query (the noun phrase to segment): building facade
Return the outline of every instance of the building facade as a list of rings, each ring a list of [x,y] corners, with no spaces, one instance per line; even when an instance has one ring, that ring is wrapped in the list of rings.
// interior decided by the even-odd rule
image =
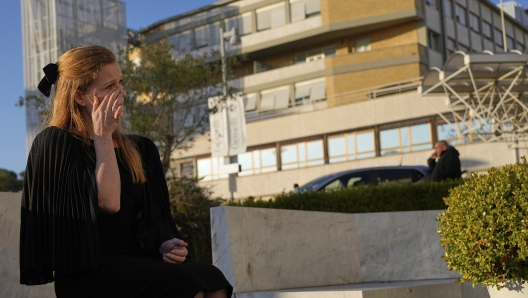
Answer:
[[[48,64],[56,62],[59,56],[66,51],[75,46],[91,45],[96,44],[105,46],[117,53],[119,46],[126,46],[127,34],[126,27],[125,6],[124,2],[113,0],[21,0],[22,12],[24,80],[25,96],[40,95],[37,86],[43,76],[42,68]],[[28,151],[42,120],[38,111],[33,105],[26,106],[27,149]]]
[[[165,38],[175,46],[175,51],[201,53],[219,49],[221,27],[225,32],[235,28],[242,42],[238,45],[225,44],[229,55],[244,55],[245,59],[228,82],[244,93],[248,150],[237,157],[242,169],[238,174],[236,198],[265,197],[292,190],[295,184],[302,184],[326,174],[350,169],[383,165],[425,165],[435,141],[446,139],[460,151],[463,170],[468,173],[484,171],[490,167],[516,162],[525,150],[509,150],[505,144],[485,142],[475,135],[459,135],[436,111],[452,118],[443,96],[427,102],[416,92],[422,76],[431,67],[442,67],[447,57],[455,50],[467,52],[504,51],[500,9],[489,0],[356,0],[240,0],[236,1],[221,1],[206,7],[157,22],[141,31],[147,42],[155,42]],[[197,138],[192,150],[175,155],[180,175],[196,175],[203,178],[202,184],[210,186],[217,196],[229,197],[227,176],[218,173],[224,159],[211,157],[211,147],[208,134]],[[518,20],[505,14],[506,45],[508,50],[524,51],[528,36],[528,29]]]

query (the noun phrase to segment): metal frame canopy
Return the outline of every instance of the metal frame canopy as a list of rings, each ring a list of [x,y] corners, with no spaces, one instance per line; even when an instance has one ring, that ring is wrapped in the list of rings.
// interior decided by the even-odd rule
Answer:
[[[487,142],[506,142],[509,148],[528,148],[528,83],[527,76],[528,56],[516,50],[503,53],[493,53],[488,51],[467,54],[457,50],[448,57],[445,64],[441,70],[435,67],[426,72],[418,89],[423,99],[432,107],[430,96],[446,95],[446,103],[452,112],[452,118],[437,111],[444,121],[450,125],[462,137],[472,135]]]

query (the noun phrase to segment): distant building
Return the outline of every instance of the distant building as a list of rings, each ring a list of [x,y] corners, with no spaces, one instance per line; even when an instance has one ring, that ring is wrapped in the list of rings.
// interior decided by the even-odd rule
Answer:
[[[241,39],[241,45],[226,45],[229,54],[245,54],[248,60],[236,69],[236,77],[229,81],[244,93],[247,124],[248,151],[237,156],[242,169],[237,178],[238,189],[234,198],[265,197],[293,189],[294,183],[302,184],[326,174],[344,170],[381,165],[425,165],[436,140],[446,139],[461,152],[462,166],[468,173],[483,171],[492,166],[499,166],[517,161],[517,154],[502,143],[486,143],[474,135],[459,135],[435,110],[452,120],[452,115],[445,105],[445,97],[439,97],[433,109],[416,93],[420,80],[429,67],[442,67],[448,56],[456,50],[467,52],[503,52],[502,28],[499,7],[487,0],[240,0],[236,1],[220,1],[200,9],[159,21],[141,31],[147,42],[155,42],[164,38],[174,45],[176,51],[191,51],[198,53],[219,49],[219,27],[226,31],[236,27]],[[193,174],[203,178],[202,184],[212,186],[215,194],[229,198],[228,181],[218,171],[223,159],[211,157],[211,147],[207,136],[198,139],[192,149],[176,156],[180,175]],[[521,21],[505,14],[506,43],[509,50],[525,51],[528,40],[528,31]]]
[[[517,20],[525,26],[528,26],[528,15],[525,8],[520,4],[515,1],[507,1],[502,4],[505,13],[509,14],[509,15]],[[500,4],[497,4],[498,7],[500,7]]]
[[[42,68],[49,63],[56,62],[60,55],[74,46],[91,45],[96,44],[105,46],[117,53],[118,47],[126,45],[127,36],[125,10],[125,5],[122,1],[112,0],[83,0],[69,1],[49,0],[45,1],[39,0],[21,0],[22,8],[24,79],[25,96],[40,94],[37,87],[44,74]],[[36,132],[41,122],[41,118],[35,107],[26,107],[27,145],[28,151]]]

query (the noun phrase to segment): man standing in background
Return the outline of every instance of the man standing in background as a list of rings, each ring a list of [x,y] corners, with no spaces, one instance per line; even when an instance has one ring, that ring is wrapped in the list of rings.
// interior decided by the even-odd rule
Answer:
[[[432,172],[430,180],[435,182],[440,181],[447,179],[454,179],[461,178],[461,165],[459,157],[459,152],[455,148],[450,146],[446,141],[442,140],[435,143],[434,150],[435,150],[427,161],[428,165]]]

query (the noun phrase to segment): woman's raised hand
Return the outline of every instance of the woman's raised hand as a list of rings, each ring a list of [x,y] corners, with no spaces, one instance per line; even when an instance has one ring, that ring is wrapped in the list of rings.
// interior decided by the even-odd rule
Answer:
[[[92,119],[94,130],[94,134],[101,137],[106,136],[111,136],[118,126],[120,121],[124,114],[123,111],[123,99],[125,95],[122,88],[112,88],[102,99],[95,95],[96,91],[94,88],[93,99]]]
[[[161,245],[160,250],[164,262],[179,264],[184,262],[188,253],[186,247],[189,245],[185,241],[175,238],[166,241]]]

